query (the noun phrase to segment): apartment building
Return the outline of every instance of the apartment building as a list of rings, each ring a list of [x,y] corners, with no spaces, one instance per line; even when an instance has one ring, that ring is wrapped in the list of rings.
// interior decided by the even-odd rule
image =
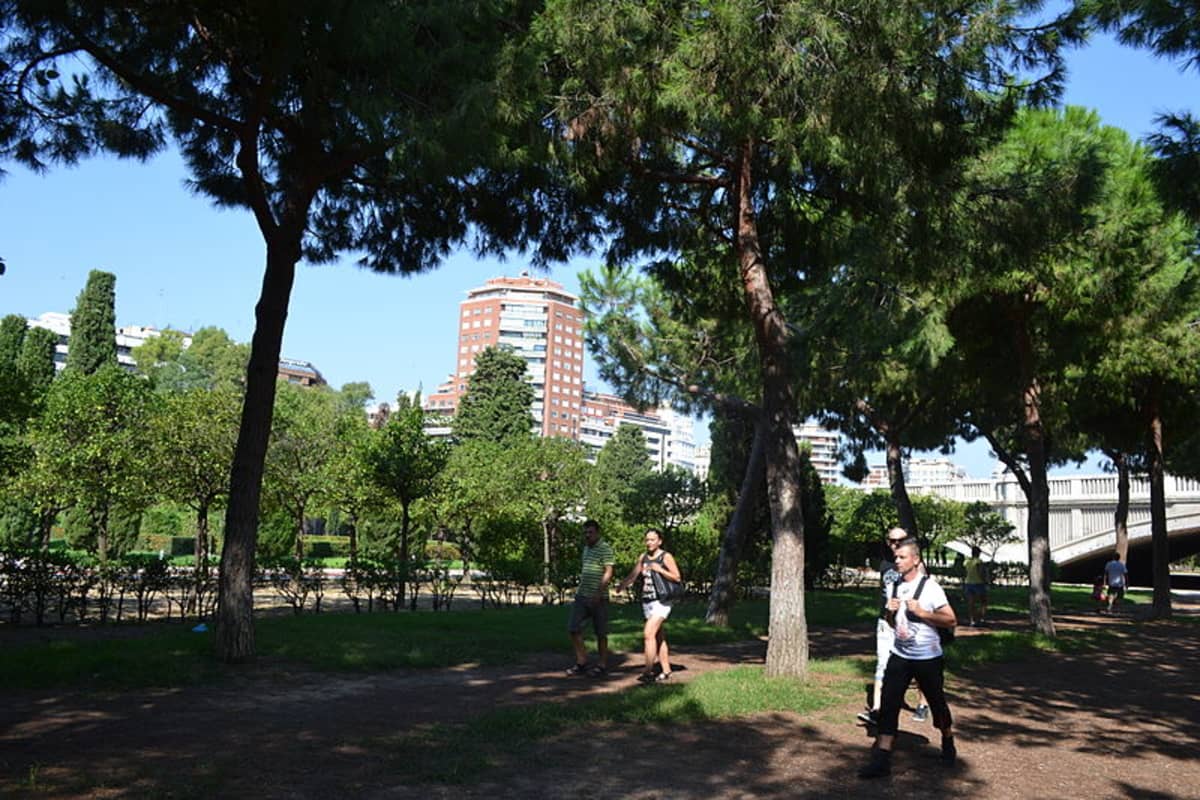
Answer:
[[[520,356],[528,364],[527,378],[534,388],[533,414],[539,435],[564,437],[583,442],[593,453],[598,451],[624,421],[642,428],[648,452],[657,469],[671,463],[690,470],[695,470],[694,421],[666,407],[641,413],[614,395],[585,391],[584,383],[583,316],[576,297],[555,281],[523,273],[516,277],[496,277],[469,291],[458,308],[456,370],[424,400],[423,407],[433,418],[430,435],[449,435],[445,420],[454,414],[474,372],[476,355],[494,345]]]
[[[830,430],[816,423],[806,422],[792,429],[798,443],[807,442],[811,448],[810,462],[819,474],[822,483],[834,484],[839,482],[841,474],[841,464],[839,456],[841,437],[839,432]]]
[[[161,335],[161,330],[151,326],[129,325],[116,328],[115,333],[118,364],[129,371],[136,371],[136,363],[132,354],[133,350],[151,338]],[[61,371],[65,366],[69,349],[71,319],[69,314],[58,312],[46,312],[35,318],[26,320],[29,327],[46,328],[58,336],[55,351],[55,369]],[[306,386],[325,385],[326,381],[318,370],[311,362],[281,357],[278,369],[278,379]],[[182,346],[187,347],[191,345],[191,335],[184,333]]]
[[[528,366],[528,378],[534,389],[533,415],[540,435],[580,439],[584,369],[582,331],[583,317],[576,298],[555,281],[523,273],[516,277],[491,278],[482,286],[470,289],[459,307],[456,370],[424,402],[425,411],[452,416],[475,368],[475,356],[489,347],[496,346],[520,356]]]

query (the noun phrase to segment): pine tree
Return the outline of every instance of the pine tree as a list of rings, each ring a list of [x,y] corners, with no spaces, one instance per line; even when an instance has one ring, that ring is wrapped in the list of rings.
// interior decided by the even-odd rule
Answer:
[[[71,315],[71,335],[66,365],[67,370],[83,374],[93,374],[104,365],[117,365],[115,321],[115,274],[94,270],[89,273],[88,281],[77,299],[75,308]]]

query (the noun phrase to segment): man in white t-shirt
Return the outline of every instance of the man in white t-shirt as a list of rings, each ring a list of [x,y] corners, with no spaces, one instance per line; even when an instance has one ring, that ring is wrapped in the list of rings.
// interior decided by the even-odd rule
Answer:
[[[877,738],[868,764],[859,771],[859,777],[872,778],[890,774],[891,751],[898,731],[898,720],[904,694],[910,682],[915,679],[931,711],[933,724],[942,733],[942,761],[953,766],[957,755],[952,730],[952,717],[944,695],[944,660],[937,628],[953,628],[958,621],[942,587],[932,577],[923,574],[920,550],[915,540],[907,540],[895,550],[895,566],[901,577],[888,604],[888,621],[896,634],[884,676]]]
[[[1110,614],[1114,613],[1119,605],[1120,599],[1124,596],[1128,581],[1128,569],[1122,561],[1118,550],[1114,555],[1113,559],[1106,563],[1104,570],[1105,581],[1107,586],[1108,610]]]

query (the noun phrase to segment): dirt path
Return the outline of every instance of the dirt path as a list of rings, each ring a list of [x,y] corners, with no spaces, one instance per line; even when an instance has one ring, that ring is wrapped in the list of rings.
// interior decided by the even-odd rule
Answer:
[[[84,692],[13,692],[0,689],[0,795],[43,797],[213,797],[237,785],[256,798],[485,798],[726,798],[958,796],[988,798],[1060,797],[1180,799],[1200,796],[1200,625],[1145,625],[1083,617],[1061,619],[1061,624],[1106,625],[1121,636],[1120,652],[1110,657],[1056,656],[976,670],[951,686],[961,757],[960,767],[948,772],[933,758],[937,737],[928,725],[903,719],[892,779],[865,784],[853,776],[871,741],[854,721],[857,701],[812,715],[775,714],[661,730],[609,724],[541,743],[519,763],[498,762],[482,785],[398,785],[377,744],[386,737],[436,722],[454,722],[503,705],[570,699],[634,687],[635,657],[625,654],[612,677],[601,681],[562,678],[563,657],[546,654],[513,668],[477,668],[329,677],[262,662],[229,685],[216,688],[98,695]],[[761,663],[765,645],[752,642],[680,652],[678,681],[738,663]],[[861,630],[815,630],[812,649],[816,657],[869,651],[869,637]]]

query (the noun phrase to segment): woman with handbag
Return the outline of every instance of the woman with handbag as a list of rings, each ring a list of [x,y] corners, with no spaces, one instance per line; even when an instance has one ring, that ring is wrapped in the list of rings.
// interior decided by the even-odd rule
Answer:
[[[620,584],[620,589],[625,590],[641,575],[643,612],[645,618],[644,641],[645,669],[638,679],[643,684],[670,680],[671,674],[668,645],[664,628],[665,621],[670,614],[672,601],[682,594],[682,577],[674,557],[662,549],[662,539],[658,530],[650,529],[645,536],[646,552],[641,555],[629,574]],[[656,659],[662,670],[657,674],[653,673]]]

